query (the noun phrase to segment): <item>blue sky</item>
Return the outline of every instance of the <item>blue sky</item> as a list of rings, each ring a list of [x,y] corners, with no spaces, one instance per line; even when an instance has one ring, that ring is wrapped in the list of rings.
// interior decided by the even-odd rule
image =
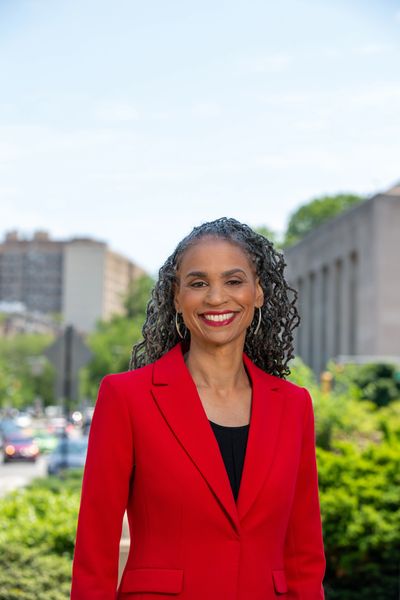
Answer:
[[[29,237],[35,229],[47,229],[55,239],[85,234],[105,241],[154,273],[182,236],[200,222],[223,216],[232,216],[255,226],[263,224],[282,232],[291,213],[300,205],[318,195],[347,191],[370,195],[400,181],[400,1],[280,1],[204,1],[67,0],[0,0],[0,234],[16,228]]]

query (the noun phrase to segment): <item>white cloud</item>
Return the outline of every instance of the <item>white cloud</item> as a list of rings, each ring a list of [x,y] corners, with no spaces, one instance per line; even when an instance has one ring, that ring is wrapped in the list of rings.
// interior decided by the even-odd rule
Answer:
[[[370,43],[354,48],[353,51],[356,55],[367,56],[379,55],[382,54],[387,53],[393,50],[393,46],[388,44],[374,43]]]
[[[262,56],[251,59],[242,60],[240,64],[246,69],[258,73],[277,73],[282,72],[288,69],[292,62],[292,57],[285,53],[278,53],[266,56]]]
[[[16,160],[19,156],[19,150],[17,144],[11,141],[4,141],[0,143],[0,163],[5,163]]]
[[[1,186],[0,189],[0,197],[2,200],[14,198],[18,195],[18,188],[15,186]]]
[[[103,103],[96,107],[95,112],[95,118],[100,121],[117,122],[128,122],[137,121],[139,117],[139,113],[135,107],[129,103],[120,102]]]
[[[292,152],[261,155],[255,163],[260,167],[270,168],[274,170],[286,170],[300,168],[316,168],[327,171],[335,171],[338,167],[338,157],[332,152],[325,152],[321,150],[296,150]]]
[[[273,106],[292,106],[303,105],[307,104],[311,101],[314,96],[314,94],[307,92],[301,92],[293,91],[295,92],[279,93],[255,94],[256,98],[265,104]]]
[[[400,84],[385,83],[381,84],[379,82],[374,85],[371,85],[368,89],[360,90],[357,92],[348,95],[348,102],[353,105],[360,106],[381,106],[383,110],[388,108],[389,103],[395,103],[397,106],[400,99]]]
[[[221,116],[221,108],[217,103],[213,102],[201,102],[194,104],[191,111],[193,116],[203,118],[213,118]]]

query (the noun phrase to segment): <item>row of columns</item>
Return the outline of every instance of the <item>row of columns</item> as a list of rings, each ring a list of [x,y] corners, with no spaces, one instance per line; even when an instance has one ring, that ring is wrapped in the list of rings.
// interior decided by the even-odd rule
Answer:
[[[297,278],[294,288],[298,289],[298,308],[301,320],[299,327],[295,335],[295,351],[318,375],[325,367],[328,360],[342,354],[351,355],[355,354],[357,350],[357,289],[358,257],[356,252],[350,254],[337,259],[330,263]]]

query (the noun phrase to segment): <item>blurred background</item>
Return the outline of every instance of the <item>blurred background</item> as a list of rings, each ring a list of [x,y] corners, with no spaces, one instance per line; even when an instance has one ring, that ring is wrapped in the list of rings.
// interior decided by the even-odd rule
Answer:
[[[327,561],[326,600],[396,600],[399,596],[400,528],[400,272],[398,250],[400,223],[400,2],[335,2],[283,0],[278,6],[265,2],[160,2],[68,0],[0,0],[0,432],[0,600],[67,600],[82,473],[91,419],[100,380],[105,374],[127,370],[132,345],[140,339],[147,301],[158,270],[177,243],[194,225],[223,216],[238,218],[269,238],[285,256],[287,280],[297,292],[301,323],[296,333],[290,380],[309,388],[314,401],[321,505]],[[120,564],[121,571],[130,545],[124,525]]]

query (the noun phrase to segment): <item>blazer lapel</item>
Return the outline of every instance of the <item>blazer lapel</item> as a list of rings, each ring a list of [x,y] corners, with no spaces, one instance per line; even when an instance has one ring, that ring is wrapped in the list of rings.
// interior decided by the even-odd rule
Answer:
[[[252,384],[252,404],[250,425],[246,453],[238,499],[236,504],[231,488],[229,480],[218,444],[203,407],[194,382],[184,362],[181,344],[177,344],[174,348],[153,364],[153,381],[152,394],[160,410],[177,439],[199,470],[235,529],[239,533],[241,520],[252,505],[267,476],[273,460],[283,410],[284,396],[277,398],[276,393],[279,389],[279,379],[271,376],[256,367],[244,353],[243,359]]]
[[[244,353],[243,358],[245,366],[252,383],[252,403],[250,424],[244,464],[237,502],[237,508],[240,522],[251,507],[266,480],[273,463],[283,417],[286,398],[283,392],[281,380],[264,372],[259,368]]]
[[[153,396],[174,434],[201,473],[235,528],[239,531],[239,522],[234,498],[230,486],[229,480],[217,442],[198,394],[197,389],[184,361],[180,343],[154,364],[153,373]]]

